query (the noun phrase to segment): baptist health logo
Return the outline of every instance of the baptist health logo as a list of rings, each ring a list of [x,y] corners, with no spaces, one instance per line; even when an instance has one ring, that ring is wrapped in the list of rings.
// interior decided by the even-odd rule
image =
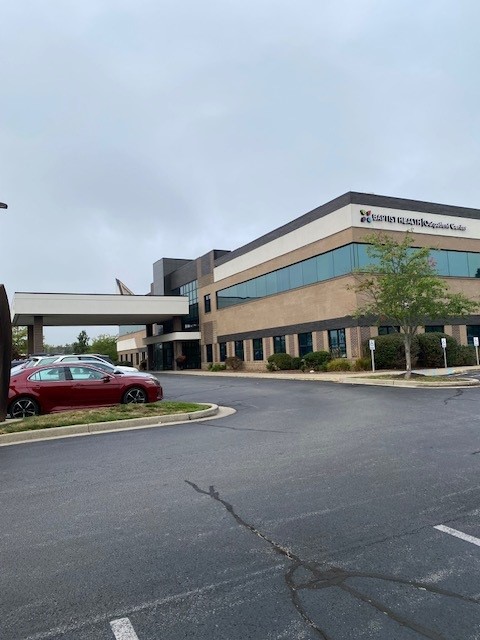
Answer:
[[[367,210],[361,209],[360,212],[361,219],[359,220],[363,223],[368,222],[366,223],[371,223],[372,221],[372,215],[371,210]]]

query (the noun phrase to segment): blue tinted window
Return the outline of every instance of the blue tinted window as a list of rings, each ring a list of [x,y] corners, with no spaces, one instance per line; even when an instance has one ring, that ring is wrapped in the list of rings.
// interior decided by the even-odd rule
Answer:
[[[290,285],[292,289],[297,288],[303,286],[302,267],[301,263],[297,263],[290,267]]]
[[[333,256],[334,274],[336,276],[343,275],[352,271],[352,262],[351,258],[350,245],[348,245],[335,250],[332,252]]]
[[[449,272],[449,276],[457,276],[466,277],[469,275],[468,260],[467,252],[447,251],[448,256]]]
[[[273,338],[274,342],[274,353],[286,353],[286,347],[285,336],[276,336]]]
[[[325,280],[333,277],[334,273],[333,252],[328,252],[318,256],[316,260],[317,260],[317,265],[319,280]]]
[[[246,284],[246,294],[248,299],[254,299],[257,297],[256,288],[257,280],[259,279],[255,279],[248,281]]]
[[[436,250],[432,250],[430,253],[430,257],[434,260],[436,272],[440,275],[449,276],[448,257],[446,251]]]
[[[289,268],[285,268],[277,271],[277,291],[279,292],[286,291],[290,289],[290,277]]]
[[[267,295],[271,295],[277,293],[276,272],[271,272],[273,273],[266,274],[266,287]]]
[[[255,279],[256,283],[256,285],[257,297],[264,297],[267,295],[266,276],[263,275]]]
[[[317,271],[316,258],[311,258],[301,263],[302,269],[302,273],[303,285],[311,284],[318,281]]]

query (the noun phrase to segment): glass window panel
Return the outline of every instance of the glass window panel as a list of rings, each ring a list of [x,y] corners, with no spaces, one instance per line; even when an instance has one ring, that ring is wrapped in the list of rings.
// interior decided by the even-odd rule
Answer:
[[[297,288],[303,286],[302,269],[302,263],[298,263],[290,266],[289,271],[290,269],[290,286],[292,289]]]
[[[262,338],[255,338],[257,339],[253,339],[253,357],[255,361],[262,360],[263,360],[263,342]]]
[[[265,279],[266,277],[266,287],[267,295],[271,295],[277,293],[277,291],[276,272],[271,272],[273,273],[266,274]]]
[[[241,283],[236,285],[237,297],[239,302],[240,302],[246,299],[247,295],[247,288],[246,283]]]
[[[454,251],[447,251],[448,257],[449,271],[449,275],[451,276],[468,277],[469,273],[468,266],[468,258],[466,252]]]
[[[256,290],[256,279],[252,279],[246,283],[246,291],[247,299],[256,299],[257,295]]]
[[[312,333],[310,332],[298,334],[298,338],[299,352],[300,358],[309,353],[313,351]]]
[[[244,345],[243,340],[238,340],[234,342],[235,357],[236,356],[242,360],[244,360]]]
[[[277,271],[277,291],[279,292],[286,291],[290,289],[290,276],[288,268],[284,268]]]
[[[449,272],[447,252],[439,250],[430,250],[430,257],[433,259],[436,271],[440,275],[448,276]]]
[[[426,326],[425,327],[425,333],[433,333],[437,332],[438,333],[444,333],[444,326],[442,325],[428,325]]]
[[[256,286],[256,293],[257,297],[265,297],[267,294],[266,280],[266,276],[261,276],[257,278],[255,278]]]
[[[318,279],[319,281],[328,279],[334,277],[334,271],[333,256],[331,251],[326,253],[318,256],[317,259]]]
[[[469,252],[468,254],[469,276],[472,277],[480,278],[480,253]]]
[[[475,337],[479,337],[480,339],[480,325],[467,325],[467,341],[468,345],[473,345],[473,338]]]
[[[314,283],[318,281],[317,267],[316,258],[312,258],[301,263],[302,271],[303,286]]]
[[[286,353],[286,349],[285,336],[274,336],[273,341],[274,339],[274,353]]]
[[[220,360],[221,362],[225,362],[226,358],[226,352],[227,354],[226,347],[226,343],[224,342],[220,342],[219,345],[219,352]]]
[[[350,245],[346,245],[348,246],[341,247],[331,252],[333,255],[333,267],[334,275],[337,276],[343,275],[352,272],[352,263],[351,256]]]

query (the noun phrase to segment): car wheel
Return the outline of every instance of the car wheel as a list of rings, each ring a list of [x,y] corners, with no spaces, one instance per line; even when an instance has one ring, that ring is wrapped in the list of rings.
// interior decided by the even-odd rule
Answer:
[[[127,390],[123,397],[123,403],[147,403],[147,394],[142,388],[138,387],[133,387]]]
[[[22,418],[34,416],[40,414],[40,409],[38,403],[32,399],[27,397],[19,397],[11,403],[9,410],[10,416],[13,418]]]

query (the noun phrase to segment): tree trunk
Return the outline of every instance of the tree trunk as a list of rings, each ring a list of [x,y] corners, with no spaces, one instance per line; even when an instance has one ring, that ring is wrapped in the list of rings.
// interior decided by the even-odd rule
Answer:
[[[404,337],[405,352],[406,364],[406,369],[405,378],[410,380],[411,374],[411,344],[412,342],[411,335],[405,332]]]

